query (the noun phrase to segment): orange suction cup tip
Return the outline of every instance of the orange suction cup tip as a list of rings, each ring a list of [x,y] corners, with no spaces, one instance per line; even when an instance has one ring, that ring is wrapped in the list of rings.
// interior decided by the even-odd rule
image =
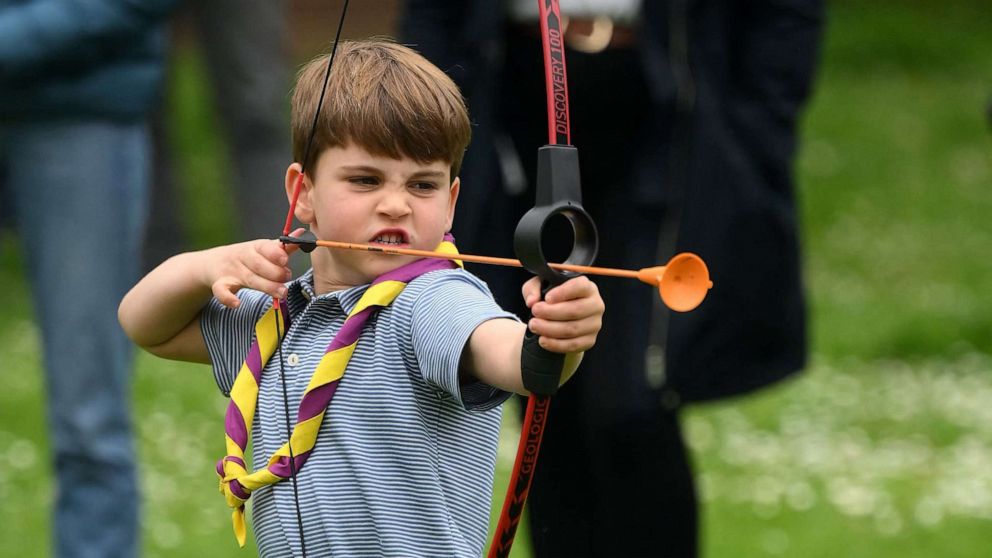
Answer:
[[[638,278],[642,281],[657,286],[661,297],[666,306],[676,312],[688,312],[699,306],[714,283],[710,281],[708,269],[702,259],[691,253],[682,253],[671,258],[666,266],[641,269],[638,273]]]

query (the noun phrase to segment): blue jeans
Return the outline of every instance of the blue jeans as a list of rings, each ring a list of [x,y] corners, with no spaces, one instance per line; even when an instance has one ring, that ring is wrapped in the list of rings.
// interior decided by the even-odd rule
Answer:
[[[3,198],[10,200],[24,251],[45,358],[48,419],[57,485],[53,532],[57,557],[137,557],[140,524],[136,466],[130,414],[131,345],[122,332],[116,318],[116,306],[137,277],[148,187],[149,147],[145,125],[93,121],[0,125],[0,188],[5,189]],[[18,374],[18,370],[3,370],[7,374]]]

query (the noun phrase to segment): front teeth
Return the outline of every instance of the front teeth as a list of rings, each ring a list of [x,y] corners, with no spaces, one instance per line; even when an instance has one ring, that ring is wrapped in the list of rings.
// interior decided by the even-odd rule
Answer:
[[[376,237],[373,242],[377,243],[388,244],[402,244],[402,239],[401,235],[395,234],[387,234]]]

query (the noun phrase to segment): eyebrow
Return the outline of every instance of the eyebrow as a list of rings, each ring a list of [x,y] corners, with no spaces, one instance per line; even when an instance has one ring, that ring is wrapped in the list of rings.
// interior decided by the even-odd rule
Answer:
[[[343,166],[339,168],[340,171],[350,173],[360,173],[377,174],[381,174],[381,170],[373,166],[359,165],[353,166]]]
[[[421,171],[414,174],[410,178],[442,178],[447,174],[443,171]]]
[[[382,170],[374,166],[360,165],[353,166],[346,166],[340,167],[340,171],[347,173],[357,173],[382,174]],[[437,170],[425,170],[413,173],[409,178],[413,179],[432,178],[438,179],[440,178],[444,178],[446,172]]]

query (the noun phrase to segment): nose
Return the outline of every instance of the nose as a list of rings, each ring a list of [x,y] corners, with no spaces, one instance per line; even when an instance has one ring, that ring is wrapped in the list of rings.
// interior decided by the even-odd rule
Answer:
[[[411,211],[406,192],[401,189],[388,188],[384,190],[377,207],[377,211],[381,214],[393,219],[398,219],[409,214]]]

